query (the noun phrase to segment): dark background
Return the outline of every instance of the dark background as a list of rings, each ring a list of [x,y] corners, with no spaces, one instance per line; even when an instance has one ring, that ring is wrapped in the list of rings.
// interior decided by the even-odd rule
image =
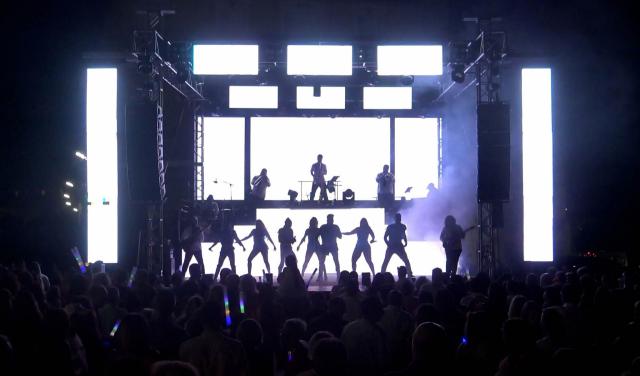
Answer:
[[[192,1],[160,2],[177,13],[164,24],[164,34],[172,40],[237,40],[261,42],[316,41],[395,41],[428,40],[446,42],[467,37],[474,26],[461,21],[464,16],[502,16],[513,56],[551,62],[554,69],[556,203],[567,223],[571,250],[576,253],[586,250],[627,251],[634,248],[640,198],[636,194],[640,170],[638,112],[637,13],[632,10],[632,2],[588,1],[436,1],[380,0],[314,1],[234,0],[200,2]],[[129,52],[136,23],[135,10],[144,7],[131,1],[74,1],[38,2],[24,1],[5,4],[0,23],[2,39],[2,83],[0,113],[0,250],[2,259],[43,256],[54,260],[78,240],[79,217],[63,205],[62,192],[65,179],[82,176],[83,162],[72,156],[76,149],[83,149],[84,101],[83,75],[86,62],[82,58],[84,52]]]

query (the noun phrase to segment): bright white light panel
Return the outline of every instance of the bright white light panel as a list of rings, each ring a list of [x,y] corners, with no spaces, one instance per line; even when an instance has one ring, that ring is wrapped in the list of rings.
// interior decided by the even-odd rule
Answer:
[[[443,54],[441,45],[417,45],[413,46],[377,46],[377,71],[378,75],[442,75],[443,67]]]
[[[310,192],[311,182],[310,167],[316,160],[317,154],[323,154],[328,173],[327,180],[334,176],[340,176],[341,191],[348,187],[355,192],[357,200],[371,200],[377,197],[376,175],[382,171],[383,164],[389,164],[390,152],[390,120],[386,118],[333,118],[328,117],[306,118],[294,118],[259,117],[251,119],[251,165],[252,175],[257,174],[261,168],[267,168],[272,185],[267,191],[266,200],[288,200],[287,190],[292,189],[300,193],[299,198],[306,200]],[[318,200],[320,191],[315,193]],[[302,189],[299,181],[304,181]]]
[[[524,237],[524,261],[553,261],[553,158],[552,125],[551,80],[551,70],[547,68],[537,69],[522,69],[522,131],[523,165]]]
[[[193,45],[193,70],[195,75],[257,75],[259,71],[259,49],[258,45]]]
[[[279,247],[277,236],[277,230],[283,226],[285,218],[290,218],[293,223],[293,230],[298,242],[301,240],[311,217],[315,216],[319,221],[321,225],[326,223],[326,214],[334,214],[335,223],[345,232],[350,231],[357,227],[361,218],[366,217],[376,236],[377,242],[372,244],[372,257],[376,272],[380,271],[386,248],[383,238],[386,227],[384,223],[384,209],[378,208],[353,208],[351,209],[312,209],[308,210],[298,209],[257,209],[257,218],[263,220],[271,236]],[[406,251],[411,262],[414,274],[419,275],[430,275],[433,268],[437,267],[444,268],[445,262],[444,252],[439,242],[417,240],[410,240]],[[352,235],[338,240],[340,269],[345,270],[351,270],[351,258],[356,241],[356,236]],[[237,273],[241,275],[247,273],[247,259],[253,244],[251,239],[243,242],[247,248],[247,252],[242,252],[241,247],[237,246],[235,250]],[[217,245],[212,252],[203,252],[203,256],[207,273],[213,273],[217,264],[221,245]],[[277,274],[277,268],[280,261],[280,251],[274,252],[270,247],[268,257],[272,273]],[[259,254],[252,262],[252,274],[257,277],[262,275],[262,269],[267,270]],[[393,256],[386,270],[395,274],[398,267],[404,264],[397,256]],[[306,270],[305,282],[318,265],[317,258],[314,254]],[[362,255],[356,264],[358,272],[371,272]],[[236,226],[235,230],[241,238],[249,234],[253,226]],[[302,268],[307,242],[295,254],[298,260],[298,267]],[[328,256],[326,261],[327,273],[334,274],[336,269],[332,257]],[[203,243],[203,248],[209,248],[210,243]],[[230,267],[227,259],[222,267]],[[410,239],[412,229],[409,225],[408,234]]]
[[[205,197],[211,194],[217,200],[243,200],[245,184],[244,178],[245,148],[245,119],[233,117],[206,117],[204,121],[203,132],[204,136],[203,169],[205,179],[204,184],[204,191]]]
[[[338,45],[287,45],[287,75],[345,76],[350,76],[352,73],[352,46]]]
[[[299,86],[297,89],[297,109],[345,109],[345,87],[327,87],[325,86],[321,87],[321,94],[318,98],[313,95],[313,86]]]
[[[439,141],[438,118],[395,118],[395,160],[396,198],[404,197],[411,198],[426,197],[428,184],[433,183],[437,188],[439,184]],[[404,193],[408,187],[413,187],[408,195]]]
[[[229,108],[250,109],[278,109],[278,86],[229,86]]]
[[[86,125],[87,147],[87,196],[89,204],[87,208],[87,218],[88,262],[102,261],[106,263],[118,263],[118,173],[117,138],[117,68],[112,68],[87,69]]]
[[[412,109],[412,87],[363,87],[363,109],[368,110],[393,110]]]

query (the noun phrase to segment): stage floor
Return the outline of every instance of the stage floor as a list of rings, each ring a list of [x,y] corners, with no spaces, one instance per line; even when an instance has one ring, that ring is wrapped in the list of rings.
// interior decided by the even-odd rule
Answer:
[[[386,227],[384,218],[385,214],[383,208],[336,208],[322,209],[257,209],[257,218],[263,220],[272,238],[278,247],[277,232],[287,217],[293,221],[293,230],[298,242],[301,240],[311,217],[316,217],[321,224],[326,223],[326,214],[334,214],[336,224],[340,227],[342,232],[348,232],[358,226],[361,218],[367,218],[369,224],[376,236],[376,242],[371,244],[373,261],[375,272],[379,272],[384,258],[386,247],[383,238]],[[430,275],[433,268],[438,267],[445,269],[445,255],[440,242],[434,241],[412,239],[411,234],[412,228],[407,229],[409,241],[406,251],[415,276]],[[346,236],[338,240],[340,270],[352,270],[351,259],[356,241],[356,235]],[[235,251],[237,274],[241,275],[247,273],[247,259],[253,245],[252,238],[243,242],[246,248],[246,253],[237,244]],[[220,245],[215,246],[212,251],[206,251],[212,244],[203,242],[203,257],[207,273],[213,273],[218,262]],[[268,260],[272,274],[277,275],[277,269],[280,262],[280,251],[271,247],[268,252]],[[252,262],[252,273],[257,279],[267,268],[262,258],[259,254]],[[387,271],[395,274],[398,267],[405,264],[395,255],[390,260]],[[295,254],[298,259],[298,265],[301,270],[307,248],[305,242]],[[247,236],[254,226],[234,226],[240,238]],[[356,264],[356,270],[360,273],[370,271],[362,255]],[[336,267],[333,260],[329,255],[326,260],[327,273],[336,273]],[[318,265],[317,256],[313,255],[306,269],[310,274]],[[225,259],[223,267],[230,267],[229,261]]]

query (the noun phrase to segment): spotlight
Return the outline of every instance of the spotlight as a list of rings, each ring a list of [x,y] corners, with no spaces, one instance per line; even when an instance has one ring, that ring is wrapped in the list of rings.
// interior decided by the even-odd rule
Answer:
[[[70,195],[66,193],[64,193],[63,196],[65,199],[70,199]]]
[[[406,75],[408,76],[402,76],[400,79],[400,81],[401,85],[406,86],[411,86],[414,82],[414,76],[410,75]]]
[[[86,155],[79,151],[76,151],[75,154],[75,156],[83,160],[87,160],[87,159]]]
[[[71,206],[71,202],[67,201],[65,203],[66,206]]]
[[[294,203],[299,194],[298,193],[298,192],[292,190],[288,190],[288,193],[287,193],[289,197],[290,203]]]
[[[457,83],[463,83],[465,79],[465,65],[460,63],[453,63],[451,67],[451,80]]]
[[[145,54],[146,55],[143,55],[139,56],[138,67],[138,71],[143,74],[148,75],[152,73],[153,69],[150,56]]]
[[[78,212],[78,208],[73,208],[73,211],[77,213]]]
[[[73,188],[74,186],[74,184],[70,181],[66,181],[65,184],[68,188],[69,187]]]
[[[321,95],[321,86],[317,85],[314,85],[313,88],[313,96],[316,97],[320,97]]]
[[[353,203],[355,200],[355,195],[354,191],[350,189],[346,189],[342,194],[342,198],[344,203]]]

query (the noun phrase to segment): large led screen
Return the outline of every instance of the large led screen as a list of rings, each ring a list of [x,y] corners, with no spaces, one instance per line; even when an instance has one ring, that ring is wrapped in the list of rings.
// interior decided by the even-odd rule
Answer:
[[[301,199],[307,200],[311,187],[310,169],[318,154],[322,154],[327,168],[327,180],[339,175],[340,192],[348,188],[354,191],[357,200],[373,200],[377,195],[376,175],[382,171],[383,164],[389,164],[390,156],[390,120],[386,118],[332,118],[328,117],[306,118],[295,118],[257,117],[251,119],[251,176],[257,175],[263,167],[267,169],[271,184],[266,195],[266,200],[289,200],[288,190],[298,191]],[[317,190],[316,199],[320,196]],[[334,196],[329,194],[330,200]]]
[[[437,118],[395,118],[395,166],[396,188],[396,197],[405,196],[405,191],[411,187],[410,191],[406,194],[407,198],[427,197],[427,186],[432,182],[437,188],[439,184],[439,131]]]
[[[204,121],[203,132],[204,136],[203,151],[204,191],[205,198],[211,194],[217,200],[244,200],[244,186],[245,119],[234,117],[206,117]]]

